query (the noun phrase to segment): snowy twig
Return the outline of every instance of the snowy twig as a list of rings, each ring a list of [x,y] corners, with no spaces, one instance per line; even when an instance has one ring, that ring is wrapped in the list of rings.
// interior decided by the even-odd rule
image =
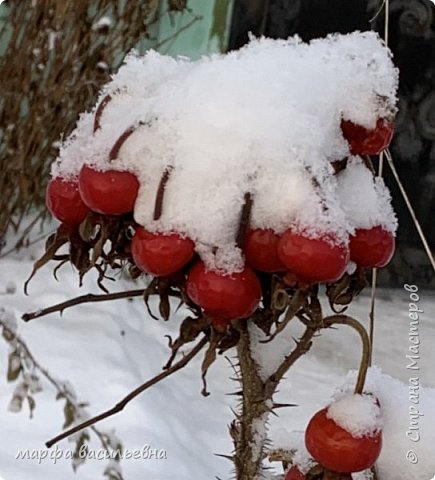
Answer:
[[[110,409],[81,423],[46,442],[47,448],[50,448],[60,441],[74,434],[122,411],[128,403],[149,388],[153,386],[182,368],[188,364],[201,350],[205,346],[208,340],[205,336],[192,350],[176,363],[174,364],[168,369],[154,377],[131,392],[113,407]]]

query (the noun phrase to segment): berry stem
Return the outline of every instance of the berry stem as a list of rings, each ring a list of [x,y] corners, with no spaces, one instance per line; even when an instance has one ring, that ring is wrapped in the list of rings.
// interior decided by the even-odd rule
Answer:
[[[113,97],[109,94],[103,98],[103,99],[99,105],[95,113],[94,122],[93,133],[94,133],[101,128],[101,118],[104,110]]]
[[[113,146],[109,154],[109,161],[113,161],[117,159],[121,148],[127,139],[133,134],[137,127],[138,126],[131,126],[122,133]]]
[[[236,246],[242,249],[245,242],[246,234],[248,228],[250,223],[251,216],[253,204],[253,200],[251,192],[246,192],[244,196],[244,203],[241,212],[239,226],[236,238]]]
[[[162,215],[163,211],[163,206],[164,196],[167,184],[170,178],[173,168],[172,166],[167,166],[164,171],[161,178],[158,188],[155,203],[153,219],[156,221],[160,219]]]
[[[343,325],[347,325],[357,331],[360,336],[362,343],[362,353],[358,376],[354,394],[362,394],[370,362],[371,355],[370,340],[366,330],[362,324],[352,317],[345,315],[332,315],[324,319],[324,325],[326,328],[331,326],[340,324]]]

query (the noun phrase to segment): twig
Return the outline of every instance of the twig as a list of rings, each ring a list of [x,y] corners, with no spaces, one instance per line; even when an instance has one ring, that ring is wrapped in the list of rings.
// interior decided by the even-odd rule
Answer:
[[[135,297],[143,295],[144,289],[135,289],[137,290],[132,290],[107,294],[86,294],[49,307],[32,312],[23,314],[21,319],[26,322],[56,312],[62,313],[66,309],[83,303],[100,302],[104,302],[104,301]]]
[[[302,356],[309,351],[312,345],[312,339],[320,327],[310,325],[312,326],[307,326],[305,331],[301,338],[296,342],[296,346],[292,352],[288,355],[273,374],[269,377],[265,383],[265,391],[268,398],[272,398],[279,383],[292,365]]]
[[[180,34],[187,30],[194,24],[198,21],[203,20],[203,16],[194,16],[190,22],[173,34],[164,39],[152,47],[156,50],[159,50],[162,46],[171,41],[176,39]]]
[[[399,176],[394,164],[392,156],[389,150],[386,150],[386,157],[390,168],[396,181],[409,211],[417,230],[423,244],[424,248],[432,266],[435,272],[435,260],[431,250],[428,242],[413,208],[409,198]]]
[[[74,434],[122,411],[128,403],[149,388],[171,375],[185,366],[198,354],[208,341],[206,337],[203,338],[192,350],[176,363],[172,365],[169,369],[162,372],[151,379],[131,392],[113,407],[110,409],[62,433],[50,440],[45,444],[48,449],[60,441]]]

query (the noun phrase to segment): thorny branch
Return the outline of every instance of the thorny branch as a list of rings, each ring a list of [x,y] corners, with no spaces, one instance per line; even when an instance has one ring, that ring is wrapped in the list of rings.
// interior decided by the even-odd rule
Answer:
[[[86,303],[99,302],[142,296],[144,292],[144,288],[107,294],[86,294],[60,303],[49,307],[32,312],[26,313],[22,315],[22,320],[28,322],[34,319],[42,317],[52,313],[59,312],[62,314],[64,310],[74,306]]]

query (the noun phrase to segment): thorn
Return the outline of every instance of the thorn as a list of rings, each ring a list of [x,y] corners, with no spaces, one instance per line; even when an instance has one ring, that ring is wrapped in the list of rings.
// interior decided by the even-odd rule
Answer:
[[[296,404],[291,404],[277,403],[273,403],[272,409],[286,408],[289,407],[296,407],[300,405]]]
[[[218,457],[224,458],[232,462],[234,461],[234,457],[229,455],[221,454],[215,454],[217,453],[213,454]]]
[[[243,391],[236,391],[238,392],[226,393],[227,396],[243,396]]]

